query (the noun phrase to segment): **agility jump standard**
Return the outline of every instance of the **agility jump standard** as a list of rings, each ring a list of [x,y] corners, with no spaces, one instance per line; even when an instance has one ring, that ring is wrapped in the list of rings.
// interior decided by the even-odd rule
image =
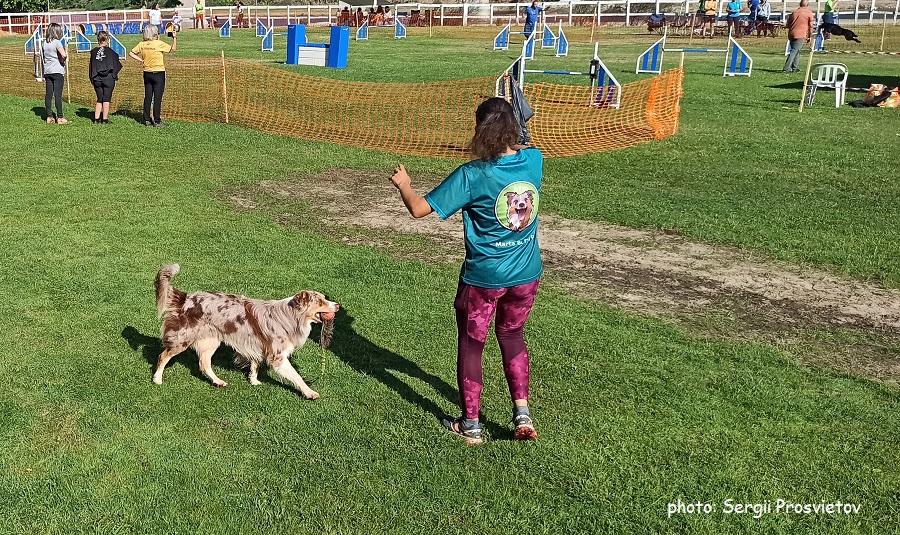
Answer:
[[[94,43],[88,39],[86,35],[76,29],[75,36],[76,53],[86,52],[90,52],[94,45]],[[121,61],[125,61],[127,57],[127,50],[123,44],[114,35],[110,33],[108,46],[119,55]]]
[[[402,39],[407,37],[407,29],[400,21],[397,13],[395,13],[393,26],[394,30],[394,39]],[[362,25],[357,30],[355,36],[355,40],[368,40],[369,26],[368,16]],[[381,25],[373,27],[377,28],[392,27],[389,25]]]
[[[723,76],[750,76],[752,71],[752,59],[740,45],[735,41],[730,31],[726,48],[722,49],[690,48],[666,48],[667,27],[662,37],[637,58],[636,74],[645,73],[661,74],[664,52],[697,53],[724,53],[725,57]]]
[[[594,55],[590,63],[588,72],[583,72],[552,70],[526,69],[526,60],[533,59],[533,36],[523,44],[523,52],[517,59],[497,80],[495,84],[495,96],[506,96],[504,79],[509,75],[521,90],[525,87],[525,73],[549,75],[590,76],[591,95],[588,105],[593,107],[606,108],[619,108],[621,103],[621,85],[598,57],[598,43],[595,43]],[[528,56],[526,52],[529,42],[531,42],[532,57]]]
[[[534,31],[530,35],[523,32],[511,32],[512,19],[495,37],[493,43],[493,50],[509,50],[510,38],[511,34],[526,35],[526,41],[536,34],[541,35],[541,48],[556,48],[556,57],[567,56],[568,50],[568,41],[562,29],[562,23],[560,20],[556,35],[546,23],[545,17],[542,17]]]

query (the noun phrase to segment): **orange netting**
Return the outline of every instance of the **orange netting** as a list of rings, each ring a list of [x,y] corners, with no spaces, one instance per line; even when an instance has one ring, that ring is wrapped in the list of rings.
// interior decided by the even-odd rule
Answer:
[[[410,155],[463,158],[474,127],[474,110],[480,102],[494,94],[494,78],[482,78],[418,84],[351,82],[308,76],[250,62],[218,58],[186,58],[172,56],[166,57],[167,77],[162,116],[179,120],[227,122],[269,133]],[[679,68],[650,79],[623,85],[620,109],[587,106],[591,99],[589,87],[541,83],[527,85],[525,93],[536,114],[528,124],[534,143],[548,157],[572,156],[624,148],[676,133],[683,74]],[[24,55],[22,47],[0,47],[0,93],[43,100],[44,84],[35,82],[31,56]],[[134,61],[126,61],[113,95],[111,109],[141,117],[143,101],[142,73]],[[87,78],[89,54],[71,53],[65,100],[93,108],[95,94]]]

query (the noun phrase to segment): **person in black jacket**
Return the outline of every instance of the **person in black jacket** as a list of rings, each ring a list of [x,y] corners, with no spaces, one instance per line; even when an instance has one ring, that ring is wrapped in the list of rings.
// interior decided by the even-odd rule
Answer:
[[[108,46],[109,40],[109,33],[105,31],[97,32],[98,46],[90,51],[89,78],[95,89],[97,99],[93,124],[108,124],[109,109],[112,95],[119,72],[122,68],[122,64],[119,55]]]

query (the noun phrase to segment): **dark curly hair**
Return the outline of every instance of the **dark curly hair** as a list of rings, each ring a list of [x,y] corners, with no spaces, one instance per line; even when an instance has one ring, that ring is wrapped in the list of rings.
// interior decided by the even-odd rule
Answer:
[[[511,105],[502,98],[495,97],[486,100],[478,106],[475,115],[476,123],[474,135],[469,145],[469,150],[475,158],[484,161],[490,161],[497,158],[519,142],[520,128]]]

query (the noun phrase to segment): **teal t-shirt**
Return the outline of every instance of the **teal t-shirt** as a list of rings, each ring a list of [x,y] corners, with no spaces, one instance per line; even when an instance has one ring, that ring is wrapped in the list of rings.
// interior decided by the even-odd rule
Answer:
[[[527,148],[489,162],[471,161],[459,167],[424,198],[442,219],[446,219],[458,211],[462,210],[466,255],[460,276],[463,283],[484,288],[504,288],[532,282],[542,275],[542,267],[537,234],[542,175],[543,156],[537,148]]]

